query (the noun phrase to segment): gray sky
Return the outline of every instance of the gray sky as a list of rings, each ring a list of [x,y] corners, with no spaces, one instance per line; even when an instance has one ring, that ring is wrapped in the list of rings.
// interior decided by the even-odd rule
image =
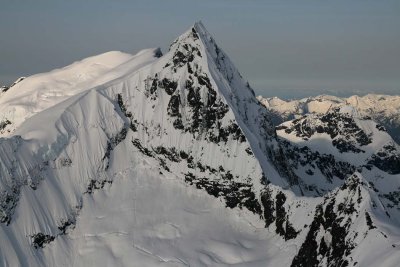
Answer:
[[[145,0],[141,1],[125,0],[71,0],[67,1],[21,0],[1,0],[0,9],[0,84],[8,84],[20,76],[26,76],[64,66],[82,58],[112,50],[119,50],[131,53],[150,47],[160,47],[165,51],[171,42],[197,20],[201,20],[258,94],[288,98],[327,93],[343,96],[373,92],[377,93],[400,94],[400,0],[355,0],[351,1],[293,0],[279,0],[275,1],[259,0]]]

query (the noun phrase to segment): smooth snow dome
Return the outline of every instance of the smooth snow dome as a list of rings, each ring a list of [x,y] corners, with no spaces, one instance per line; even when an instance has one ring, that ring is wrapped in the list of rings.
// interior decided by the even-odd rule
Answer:
[[[28,3],[20,1],[3,1],[0,10],[0,86],[10,84],[20,76],[27,76],[67,65],[79,59],[113,50],[124,51],[131,54],[148,47],[161,46],[165,52],[169,42],[195,20],[202,20],[219,41],[257,93],[267,97],[278,96],[285,99],[327,94],[342,96],[371,93],[396,94],[400,93],[400,35],[398,29],[400,22],[400,5],[398,0],[374,1],[357,0],[353,1],[306,1],[220,0],[186,1],[182,0],[161,1],[151,0],[127,1],[110,1],[100,0],[52,2],[47,0]]]
[[[97,86],[113,80],[121,76],[132,72],[155,59],[155,55],[156,49],[148,49],[140,52],[135,55],[132,55],[116,51],[109,52],[82,60],[60,69],[57,69],[47,73],[33,75],[23,80],[15,85],[1,96],[0,101],[0,121],[8,120],[13,121],[13,125],[11,129],[2,133],[6,137],[24,121],[35,114],[40,112],[57,104],[70,97]]]

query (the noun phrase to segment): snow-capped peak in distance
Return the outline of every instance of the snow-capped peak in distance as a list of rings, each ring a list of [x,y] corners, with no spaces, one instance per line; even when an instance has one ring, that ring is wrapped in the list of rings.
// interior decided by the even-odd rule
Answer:
[[[128,265],[134,262],[141,266],[153,266],[162,263],[168,266],[213,266],[218,265],[275,266],[344,266],[358,264],[371,267],[378,263],[393,266],[400,260],[397,251],[399,222],[398,201],[399,174],[386,172],[381,165],[386,156],[396,161],[398,147],[385,148],[387,153],[373,153],[376,143],[370,122],[354,121],[352,112],[331,109],[334,115],[311,120],[319,123],[309,130],[310,139],[294,140],[293,135],[299,130],[302,135],[302,120],[287,126],[291,138],[284,139],[271,123],[269,111],[254,97],[253,91],[201,23],[197,23],[175,40],[164,55],[157,49],[146,50],[134,56],[116,55],[113,65],[106,68],[91,65],[85,69],[85,60],[60,70],[27,78],[20,83],[20,89],[30,90],[23,99],[13,97],[10,90],[0,99],[8,108],[0,109],[0,114],[14,125],[5,138],[0,138],[0,243],[0,265],[44,266]],[[343,120],[342,131],[333,133],[333,141],[347,135],[355,147],[366,150],[371,161],[337,177],[335,169],[347,166],[336,158],[303,148],[321,128],[328,135],[334,120]],[[50,104],[42,105],[43,92],[50,95],[52,88],[37,85],[50,80],[61,95],[55,95]],[[304,160],[308,168],[323,169],[322,175],[305,175],[301,167]],[[71,74],[76,66],[80,75],[88,78],[84,83]],[[364,134],[373,143],[353,143],[363,140]]]

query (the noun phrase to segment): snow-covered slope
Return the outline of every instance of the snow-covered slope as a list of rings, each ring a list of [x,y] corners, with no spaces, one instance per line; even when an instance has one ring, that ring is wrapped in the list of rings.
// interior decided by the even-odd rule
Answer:
[[[398,261],[398,219],[395,186],[399,186],[399,177],[381,172],[384,178],[373,184],[358,170],[329,188],[325,194],[304,194],[306,177],[300,177],[295,166],[288,160],[287,149],[270,121],[269,113],[256,99],[252,90],[201,23],[197,23],[173,43],[167,53],[162,56],[159,50],[148,50],[117,64],[80,85],[62,87],[63,94],[46,106],[29,98],[22,102],[18,95],[12,96],[13,87],[1,99],[11,111],[14,106],[27,107],[32,101],[34,109],[24,108],[23,116],[11,117],[15,130],[0,140],[0,264],[7,266],[130,266],[133,262],[139,266],[319,266],[353,265],[357,262],[374,267],[377,261],[393,267]],[[28,96],[42,91],[37,87]],[[68,84],[77,83],[72,77]],[[313,254],[305,258],[305,251]]]
[[[0,97],[12,87],[14,86],[26,78],[27,77],[21,77],[19,78],[14,82],[10,85],[9,86],[5,85],[1,86],[0,89]]]
[[[122,52],[114,51],[91,57],[75,63],[61,69],[57,69],[50,72],[34,75],[27,78],[23,77],[19,79],[4,92],[0,98],[0,122],[7,122],[6,127],[0,128],[0,136],[9,136],[23,121],[37,113],[59,103],[68,98],[81,92],[89,89],[117,78],[126,73],[133,72],[138,68],[154,60],[155,56],[157,50],[152,49],[144,50],[133,56]]]
[[[352,96],[348,98],[339,98],[334,96],[324,95],[296,100],[285,101],[276,97],[269,98],[265,98],[258,96],[259,101],[270,110],[273,121],[277,124],[296,118],[309,113],[323,114],[332,108],[350,105],[354,107],[358,112],[360,116],[369,117],[375,121],[385,126],[389,133],[396,142],[400,144],[400,96],[381,95],[373,94],[368,94],[364,96]]]

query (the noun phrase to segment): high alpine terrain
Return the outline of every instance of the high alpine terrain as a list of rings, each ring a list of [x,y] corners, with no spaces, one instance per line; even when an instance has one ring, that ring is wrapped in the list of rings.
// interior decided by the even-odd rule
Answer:
[[[323,114],[336,107],[346,106],[346,105],[354,107],[360,116],[367,117],[377,122],[385,127],[388,132],[397,143],[400,143],[400,96],[396,95],[385,95],[369,94],[361,97],[356,95],[346,98],[341,98],[328,95],[322,95],[314,97],[310,97],[297,100],[292,100],[286,101],[276,97],[264,98],[260,96],[257,97],[262,104],[271,112],[271,119],[277,124],[308,114]]]
[[[323,114],[305,115],[277,126],[274,115],[255,97],[252,89],[201,23],[197,23],[173,42],[165,55],[158,49],[146,49],[135,55],[111,52],[83,60],[61,69],[28,77],[5,89],[0,96],[1,137],[0,142],[0,265],[5,266],[344,266],[396,266],[400,260],[400,148],[383,126],[359,114],[356,109],[346,105],[336,107]]]

